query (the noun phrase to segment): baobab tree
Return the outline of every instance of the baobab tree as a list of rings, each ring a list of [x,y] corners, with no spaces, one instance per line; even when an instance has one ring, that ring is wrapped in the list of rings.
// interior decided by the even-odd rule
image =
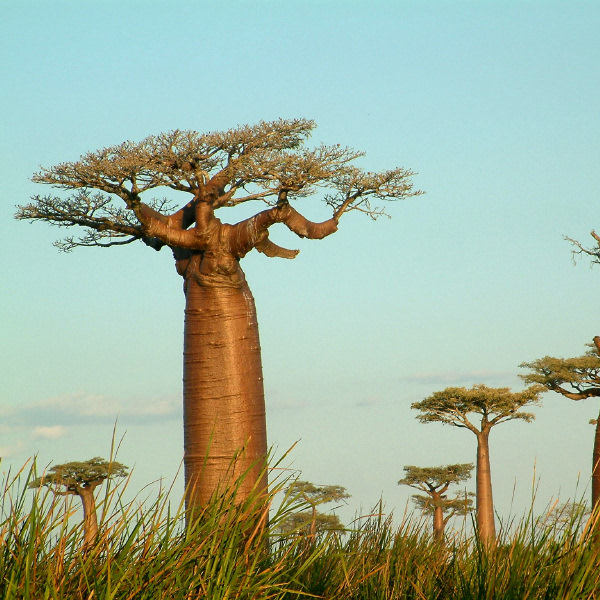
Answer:
[[[435,467],[419,467],[411,465],[404,466],[405,477],[398,481],[398,485],[406,485],[426,493],[426,495],[418,494],[413,495],[413,500],[422,512],[433,515],[433,529],[434,539],[439,542],[443,541],[445,528],[450,518],[456,515],[466,515],[472,508],[472,501],[467,493],[449,499],[446,494],[450,486],[469,480],[474,465],[470,463],[464,463]]]
[[[520,367],[530,369],[529,373],[521,376],[524,381],[528,383],[540,384],[548,390],[556,392],[572,400],[579,401],[587,398],[600,396],[600,336],[595,336],[588,352],[580,357],[563,359],[547,356],[528,363],[522,363]],[[591,422],[596,425],[592,461],[592,506],[594,510],[600,503],[600,413],[598,418]]]
[[[146,138],[138,143],[126,142],[83,155],[79,160],[41,169],[32,181],[71,192],[69,196],[34,196],[31,203],[18,208],[17,219],[45,221],[58,226],[83,228],[80,237],[69,236],[56,244],[65,251],[81,246],[106,247],[141,242],[155,251],[167,247],[173,252],[176,272],[184,278],[185,306],[183,383],[184,465],[188,507],[203,506],[219,487],[245,473],[237,497],[245,498],[253,489],[266,487],[265,466],[267,445],[262,368],[255,304],[239,262],[253,248],[269,257],[294,258],[299,251],[281,247],[269,239],[269,227],[280,222],[301,238],[321,239],[337,231],[342,215],[352,210],[374,218],[384,213],[378,201],[398,200],[421,193],[412,189],[412,171],[400,167],[381,172],[365,172],[353,163],[363,154],[339,145],[304,146],[315,125],[307,119],[266,121],[221,132],[174,131]],[[265,209],[235,224],[222,223],[215,212],[250,202],[260,203]],[[318,198],[328,206],[332,216],[323,222],[312,222],[293,206],[311,196]],[[176,207],[166,200],[153,199],[152,194],[162,188],[187,199]]]
[[[108,479],[128,476],[127,467],[116,461],[107,461],[99,456],[86,461],[81,462],[77,461],[52,466],[41,476],[32,481],[28,487],[35,488],[45,486],[51,489],[54,494],[63,496],[74,495],[78,496],[82,502],[83,512],[83,530],[84,536],[83,549],[87,550],[94,546],[98,535],[98,524],[94,491]]]
[[[417,417],[422,423],[438,422],[471,431],[477,438],[476,485],[476,522],[480,539],[485,543],[493,542],[496,536],[489,451],[489,435],[492,427],[509,420],[519,419],[528,422],[534,419],[534,414],[521,411],[523,407],[538,404],[540,395],[544,388],[536,385],[531,386],[520,392],[511,392],[509,388],[492,388],[479,384],[469,389],[462,387],[449,387],[442,391],[437,392],[420,402],[413,403],[411,407],[422,412]]]
[[[310,482],[297,480],[291,483],[286,489],[286,493],[291,499],[300,501],[310,506],[310,509],[292,513],[283,520],[279,528],[283,533],[296,532],[305,532],[313,540],[317,533],[328,531],[342,531],[344,528],[337,515],[323,513],[317,510],[318,506],[333,502],[345,502],[350,496],[342,485],[316,485]]]

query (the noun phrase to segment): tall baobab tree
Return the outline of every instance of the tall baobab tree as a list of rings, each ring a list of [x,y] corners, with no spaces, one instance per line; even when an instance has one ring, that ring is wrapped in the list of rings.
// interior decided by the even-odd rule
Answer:
[[[523,407],[537,404],[544,388],[540,386],[531,386],[520,392],[511,392],[509,388],[491,388],[481,384],[468,389],[463,387],[449,387],[442,391],[437,392],[420,402],[413,403],[411,407],[419,411],[418,420],[424,423],[439,422],[471,431],[477,439],[476,486],[476,519],[478,531],[481,540],[486,543],[493,542],[496,538],[489,450],[489,435],[492,427],[509,420],[519,419],[529,422],[534,419],[534,414],[521,411]]]
[[[365,172],[353,163],[362,153],[337,145],[309,148],[305,144],[315,125],[311,120],[296,119],[265,122],[220,132],[175,131],[109,147],[83,155],[80,159],[40,170],[32,181],[68,191],[70,196],[34,196],[31,203],[18,207],[17,218],[44,221],[63,227],[81,226],[83,234],[58,241],[59,248],[70,250],[79,246],[117,246],[140,241],[155,250],[171,248],[177,272],[184,278],[185,304],[183,381],[184,459],[188,507],[203,506],[215,491],[239,474],[247,473],[237,496],[246,497],[252,489],[265,487],[266,433],[263,380],[255,304],[239,262],[253,248],[269,257],[294,258],[299,251],[281,247],[269,239],[269,227],[280,222],[300,237],[319,240],[337,231],[342,215],[353,210],[374,218],[384,213],[378,202],[402,199],[420,193],[412,188],[411,171],[400,167],[381,172]],[[332,216],[323,222],[312,222],[293,206],[313,195],[329,206]],[[252,201],[266,208],[235,224],[222,223],[215,212]],[[164,200],[153,199],[152,194],[162,187],[187,199],[176,207]]]
[[[464,515],[471,511],[472,501],[467,494],[458,495],[454,498],[448,498],[446,494],[450,486],[469,480],[474,465],[470,463],[465,463],[434,467],[420,467],[409,465],[404,467],[405,477],[398,481],[398,485],[406,485],[423,492],[427,495],[417,494],[413,495],[413,500],[422,512],[433,514],[433,529],[434,539],[439,542],[443,541],[445,528],[450,518],[455,515]]]
[[[588,352],[582,356],[564,359],[547,356],[528,363],[522,363],[520,367],[530,369],[529,373],[521,376],[525,382],[530,383],[541,384],[548,390],[556,392],[574,401],[600,396],[600,336],[595,336]],[[598,418],[591,422],[596,425],[592,461],[592,507],[596,508],[600,503],[600,413]]]
[[[83,546],[84,550],[90,549],[95,544],[98,534],[98,524],[94,491],[108,479],[128,476],[127,467],[116,461],[107,461],[98,456],[87,461],[76,461],[55,465],[42,475],[31,482],[28,487],[35,488],[45,486],[51,489],[55,495],[75,495],[79,497],[82,503],[83,511],[83,529],[84,537]]]

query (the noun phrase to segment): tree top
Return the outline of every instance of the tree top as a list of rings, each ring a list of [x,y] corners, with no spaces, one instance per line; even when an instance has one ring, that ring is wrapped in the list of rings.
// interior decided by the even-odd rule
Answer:
[[[407,485],[425,491],[430,491],[464,481],[468,480],[471,476],[472,471],[474,467],[473,463],[464,463],[433,467],[419,467],[411,465],[404,466],[405,477],[397,482],[400,485]]]
[[[128,476],[127,466],[115,461],[107,461],[99,456],[86,461],[75,461],[52,466],[47,472],[30,483],[28,487],[33,488],[44,486],[62,486],[66,488],[66,493],[78,494],[84,489],[93,489],[108,479]]]
[[[503,421],[515,419],[520,419],[528,422],[534,419],[534,414],[519,410],[524,406],[535,405],[539,404],[539,397],[544,390],[543,386],[535,385],[531,386],[520,392],[511,392],[510,388],[493,388],[480,384],[469,389],[462,387],[449,387],[442,391],[436,392],[422,401],[414,403],[410,407],[421,412],[417,417],[422,423],[439,422],[469,429],[475,433],[480,433]],[[480,428],[471,422],[468,417],[469,413],[480,417]]]
[[[163,246],[193,248],[200,242],[185,231],[198,219],[198,204],[203,203],[214,210],[252,201],[259,201],[274,208],[316,193],[332,209],[332,222],[337,223],[342,214],[351,210],[363,212],[373,218],[385,213],[377,202],[401,199],[422,193],[413,189],[410,178],[414,173],[408,169],[396,168],[380,172],[365,172],[353,163],[363,153],[338,145],[309,147],[305,145],[315,126],[313,121],[305,119],[281,119],[240,126],[226,131],[205,133],[177,130],[147,137],[139,142],[129,141],[84,154],[79,160],[42,169],[33,176],[33,181],[72,192],[69,197],[34,196],[30,204],[18,207],[17,219],[43,220],[62,227],[81,226],[85,233],[78,238],[70,237],[56,244],[63,250],[70,250],[77,246],[97,246],[120,245],[139,240],[158,250]],[[160,189],[190,194],[192,198],[176,209],[171,201],[147,195]],[[311,229],[289,216],[287,207],[286,214],[278,214],[278,219],[300,236],[315,237]],[[267,248],[265,254],[291,258],[290,251],[280,252],[275,248]],[[330,224],[320,237],[336,230]]]
[[[308,503],[314,505],[340,501],[350,498],[350,494],[348,494],[345,487],[337,485],[325,485],[319,486],[307,481],[302,481],[298,480],[291,483],[287,488],[287,492],[290,496],[304,499]]]
[[[519,376],[527,383],[541,384],[548,390],[555,391],[573,400],[578,400],[594,396],[600,396],[600,337],[596,336],[593,343],[589,345],[589,350],[583,356],[565,359],[547,356],[531,362],[522,363],[520,367],[530,369],[529,373]]]

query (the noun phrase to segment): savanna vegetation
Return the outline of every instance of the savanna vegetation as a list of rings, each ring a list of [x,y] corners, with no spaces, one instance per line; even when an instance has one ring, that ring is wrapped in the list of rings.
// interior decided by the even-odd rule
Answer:
[[[211,498],[187,524],[184,503],[172,505],[167,489],[154,496],[125,501],[125,486],[106,485],[98,503],[99,534],[94,547],[81,553],[82,531],[73,505],[44,486],[36,488],[33,498],[28,487],[35,478],[34,469],[27,465],[18,473],[4,476],[0,509],[0,591],[4,600],[53,598],[134,600],[141,599],[289,599],[312,598],[371,600],[380,599],[572,599],[596,598],[600,583],[600,552],[590,533],[591,521],[582,520],[581,511],[565,511],[555,519],[552,506],[540,519],[529,515],[511,529],[502,530],[495,545],[483,544],[477,535],[455,530],[444,547],[435,541],[424,521],[408,514],[398,522],[379,505],[369,516],[350,523],[345,531],[320,531],[306,544],[306,536],[289,530],[284,533],[280,525],[296,511],[311,510],[294,494],[285,494],[290,482],[273,480],[268,493],[244,493],[243,502],[234,501],[241,480]]]

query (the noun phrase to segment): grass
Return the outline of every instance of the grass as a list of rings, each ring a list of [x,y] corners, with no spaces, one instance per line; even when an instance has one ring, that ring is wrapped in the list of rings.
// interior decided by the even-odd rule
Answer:
[[[171,506],[168,490],[159,491],[155,498],[144,502],[123,500],[125,485],[108,488],[99,500],[100,537],[94,550],[81,553],[82,535],[76,506],[44,488],[29,491],[26,486],[35,477],[34,468],[30,463],[14,474],[4,476],[0,509],[0,599],[79,599],[92,600],[127,599],[287,599],[314,598],[371,600],[414,599],[424,600],[451,599],[600,599],[600,544],[591,536],[594,514],[586,526],[576,514],[569,522],[553,523],[529,516],[501,533],[496,546],[486,547],[474,536],[458,535],[443,546],[432,541],[429,524],[407,514],[399,525],[377,510],[375,515],[357,520],[345,535],[334,533],[314,537],[276,534],[278,524],[291,512],[307,508],[281,492],[289,482],[273,482],[266,501],[256,496],[239,505],[234,504],[235,489],[224,491],[186,526],[184,504]],[[275,496],[284,498],[275,504]]]

